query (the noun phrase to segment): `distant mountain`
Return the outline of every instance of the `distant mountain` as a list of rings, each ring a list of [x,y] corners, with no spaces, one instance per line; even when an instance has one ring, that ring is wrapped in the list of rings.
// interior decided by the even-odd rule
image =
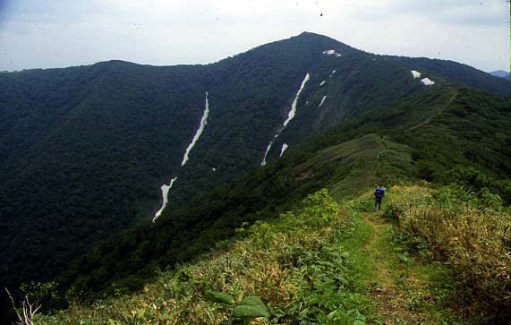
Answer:
[[[214,188],[240,178],[247,172],[280,158],[287,148],[291,150],[311,137],[320,134],[341,122],[378,110],[383,112],[404,99],[419,96],[435,96],[436,91],[457,83],[479,88],[500,96],[506,95],[510,83],[456,62],[381,56],[366,53],[330,38],[312,33],[303,33],[295,37],[264,45],[213,64],[159,67],[112,61],[72,68],[0,73],[0,249],[0,281],[11,287],[28,280],[48,280],[65,268],[71,259],[82,254],[94,241],[105,240],[121,230],[150,222],[163,200],[161,186],[167,184],[169,204],[156,225]],[[200,219],[190,219],[190,229]]]
[[[502,70],[495,70],[497,71],[490,72],[488,73],[496,77],[503,78],[509,80],[510,80],[510,73]]]

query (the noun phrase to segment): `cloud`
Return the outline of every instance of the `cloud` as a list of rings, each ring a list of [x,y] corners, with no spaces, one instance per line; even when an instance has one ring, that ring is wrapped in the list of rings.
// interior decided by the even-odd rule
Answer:
[[[305,30],[324,34],[361,49],[373,52],[414,56],[434,56],[453,59],[488,69],[503,68],[508,62],[509,42],[505,0],[488,0],[482,3],[474,0],[287,0],[194,0],[84,0],[62,1],[32,0],[8,0],[0,32],[0,70],[40,67],[55,67],[91,63],[111,59],[121,59],[145,64],[166,65],[188,63],[209,63],[268,42],[296,35]]]
[[[364,17],[384,19],[394,19],[398,16],[410,16],[426,18],[431,21],[447,24],[476,25],[507,25],[509,22],[509,3],[504,0],[451,0],[447,1],[443,0],[413,1],[407,0],[381,0],[377,8],[368,6],[359,11],[359,16]]]

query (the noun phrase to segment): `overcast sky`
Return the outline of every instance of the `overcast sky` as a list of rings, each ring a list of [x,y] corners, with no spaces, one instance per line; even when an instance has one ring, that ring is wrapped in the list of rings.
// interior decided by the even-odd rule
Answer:
[[[82,65],[113,59],[156,65],[211,63],[268,42],[291,37],[305,31],[319,33],[336,39],[354,47],[373,53],[431,57],[449,59],[468,64],[485,71],[501,69],[509,71],[510,38],[509,33],[509,4],[507,0],[186,0],[0,0],[0,70],[14,70]]]

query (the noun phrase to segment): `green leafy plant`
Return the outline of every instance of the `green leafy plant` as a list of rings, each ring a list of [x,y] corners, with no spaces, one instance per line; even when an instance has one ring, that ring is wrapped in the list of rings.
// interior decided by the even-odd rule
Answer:
[[[244,324],[248,324],[252,320],[256,318],[263,317],[269,318],[272,315],[269,309],[258,296],[249,296],[243,297],[240,301],[236,301],[235,297],[226,293],[222,292],[208,290],[206,293],[206,297],[211,301],[222,304],[231,312],[230,324],[235,320],[241,320]]]

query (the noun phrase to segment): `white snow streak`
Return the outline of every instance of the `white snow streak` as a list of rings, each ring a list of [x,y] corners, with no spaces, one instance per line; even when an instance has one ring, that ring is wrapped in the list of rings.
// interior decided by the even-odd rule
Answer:
[[[265,154],[261,163],[261,167],[266,165],[266,160],[268,153],[269,153],[274,142],[279,136],[282,132],[287,126],[291,120],[295,117],[296,113],[296,108],[299,97],[302,91],[306,84],[310,79],[310,75],[311,74],[307,73],[304,78],[299,89],[296,94],[294,99],[292,103],[290,111],[288,112],[288,116],[281,127],[274,136],[273,138],[268,145],[266,149]]]
[[[290,112],[288,114],[288,118],[284,121],[282,131],[281,129],[281,133],[283,130],[294,117],[295,117],[296,113],[296,108],[299,97],[302,91],[306,84],[310,79],[310,75],[308,72],[301,84],[300,88],[297,93],[293,102],[292,105]]]
[[[169,184],[170,185],[164,184],[161,187],[162,196],[163,200],[162,205],[158,211],[156,213],[152,221],[154,224],[165,208],[168,202],[168,194],[170,190],[173,186],[175,182],[179,178],[175,177],[173,178],[172,178]]]
[[[411,73],[414,79],[420,78],[421,77],[421,73],[417,71],[413,70],[411,70]]]
[[[319,105],[318,106],[319,109],[323,104],[325,101],[327,97],[328,96],[323,96]]]
[[[208,92],[206,92],[205,97],[206,95],[205,102],[205,107],[202,118],[201,119],[199,128],[196,132],[192,140],[192,141],[187,148],[182,161],[181,166],[184,166],[187,162],[189,160],[189,156],[190,152],[195,145],[196,143],[199,139],[204,130],[204,129],[207,124],[207,120],[209,113],[209,111]]]
[[[189,155],[192,149],[193,148],[203,132],[205,127],[207,124],[207,119],[209,114],[209,110],[208,91],[205,94],[205,107],[200,123],[200,125],[193,138],[186,150],[182,161],[181,166],[185,165],[189,159]],[[158,211],[155,214],[152,220],[154,224],[168,204],[168,195],[174,184],[177,181],[178,177],[171,178],[170,184],[163,184],[161,187],[162,196],[163,200],[162,205]],[[213,171],[217,170],[213,168]]]
[[[425,85],[428,86],[434,85],[435,83],[435,82],[428,78],[424,78],[422,80],[421,78],[421,82]]]
[[[285,143],[283,143],[281,150],[280,157],[282,157],[285,152],[288,148],[289,146]]]
[[[323,87],[321,86],[325,85],[326,81],[324,80],[320,83],[320,87]]]
[[[261,166],[265,166],[267,162],[266,161],[267,156],[273,144],[274,140],[271,140],[266,149],[264,157],[263,156],[263,161],[261,162]],[[276,135],[273,137],[275,138],[278,136]]]
[[[341,57],[342,55],[342,54],[333,49],[329,49],[331,50],[326,50],[322,52],[322,54],[329,55],[335,55],[337,57]]]

